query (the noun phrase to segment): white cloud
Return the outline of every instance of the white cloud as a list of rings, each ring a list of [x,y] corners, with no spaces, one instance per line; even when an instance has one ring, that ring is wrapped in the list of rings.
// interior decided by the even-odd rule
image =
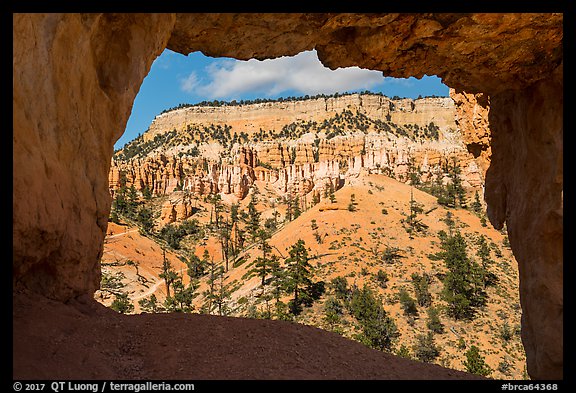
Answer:
[[[180,86],[182,90],[186,92],[191,93],[197,88],[199,87],[199,83],[198,78],[196,72],[192,72],[189,76],[181,80],[181,84]]]
[[[181,89],[187,92],[193,92],[214,99],[237,99],[244,93],[256,93],[266,96],[271,96],[291,91],[302,94],[327,94],[362,89],[369,89],[385,81],[380,71],[365,70],[355,67],[331,70],[323,66],[318,59],[315,51],[307,51],[292,57],[285,57],[260,61],[253,59],[247,61],[227,60],[217,61],[206,68],[206,82],[200,83],[197,73],[193,71],[189,76],[181,81]]]

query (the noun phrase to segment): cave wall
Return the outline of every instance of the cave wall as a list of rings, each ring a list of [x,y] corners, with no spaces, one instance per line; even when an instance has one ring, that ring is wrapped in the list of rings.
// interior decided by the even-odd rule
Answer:
[[[492,97],[489,119],[492,130],[492,150],[491,165],[486,174],[485,195],[488,207],[488,215],[495,228],[500,229],[506,223],[510,243],[519,266],[520,294],[522,309],[522,337],[528,361],[528,372],[533,378],[562,379],[563,327],[563,75],[561,65],[550,77],[523,90],[507,91]]]
[[[22,285],[51,298],[65,300],[83,293],[93,293],[100,284],[100,260],[111,200],[106,182],[114,143],[123,133],[137,92],[153,61],[164,49],[175,21],[175,16],[140,15],[14,14],[13,81],[13,279],[15,286]]]
[[[228,56],[240,59],[277,57],[315,48],[321,61],[330,68],[353,66],[381,70],[385,75],[399,77],[439,75],[448,86],[469,93],[483,93],[490,96],[491,162],[486,181],[486,198],[492,223],[498,228],[506,221],[513,250],[520,266],[520,285],[523,314],[522,333],[527,352],[529,374],[537,378],[556,378],[562,375],[562,343],[552,342],[562,331],[562,73],[558,71],[562,61],[562,14],[107,14],[13,14],[13,119],[13,280],[15,288],[24,287],[61,302],[83,294],[92,294],[99,284],[100,268],[99,264],[111,201],[107,178],[114,144],[125,128],[135,96],[152,63],[165,47],[184,54],[199,50],[210,56]]]

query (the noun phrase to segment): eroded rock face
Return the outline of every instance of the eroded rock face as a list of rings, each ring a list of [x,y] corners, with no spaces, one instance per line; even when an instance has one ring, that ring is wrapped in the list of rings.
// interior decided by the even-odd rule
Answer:
[[[15,284],[21,284],[54,299],[65,300],[83,293],[89,293],[98,288],[100,279],[99,263],[111,199],[106,185],[114,142],[124,130],[136,94],[155,57],[164,49],[175,21],[174,15],[16,14],[14,18],[13,81],[14,127],[13,144],[13,276]]]
[[[506,223],[510,242],[519,266],[521,303],[523,311],[522,318],[522,337],[528,360],[528,372],[534,378],[562,379],[563,327],[563,78],[562,69],[560,66],[551,77],[521,91],[509,91],[491,98],[490,122],[493,132],[491,165],[487,173],[486,184],[486,197],[489,219],[498,230]]]
[[[472,93],[487,93],[491,96],[505,90],[525,87],[548,76],[562,62],[562,14],[511,13],[435,14],[278,14],[179,14],[168,47],[177,52],[187,54],[198,49],[208,56],[226,56],[247,60],[251,58],[262,59],[291,55],[315,48],[322,63],[331,68],[354,66],[382,71],[387,76],[402,77],[430,75],[438,75],[450,87]]]
[[[13,278],[15,285],[22,285],[51,298],[64,301],[82,294],[92,294],[99,282],[99,261],[110,205],[107,176],[114,142],[124,130],[136,92],[154,60],[166,46],[183,54],[201,49],[206,55],[265,59],[317,48],[320,60],[330,68],[357,66],[384,71],[385,75],[400,77],[438,75],[451,87],[471,93],[487,93],[490,97],[490,127],[492,131],[492,158],[487,177],[486,194],[491,220],[498,228],[506,219],[513,249],[520,266],[523,336],[527,352],[529,374],[535,378],[557,378],[562,376],[562,345],[556,341],[562,333],[562,166],[562,77],[550,75],[562,63],[563,14],[489,14],[179,14],[145,15],[15,14],[13,18],[13,108],[14,125],[13,150]]]
[[[389,133],[357,133],[352,135],[338,136],[328,140],[322,138],[316,147],[313,138],[304,138],[288,141],[265,141],[231,149],[232,157],[213,162],[201,157],[170,155],[166,153],[152,154],[146,157],[117,162],[113,160],[109,178],[109,184],[112,194],[123,184],[143,193],[146,188],[155,195],[170,195],[175,189],[186,191],[196,196],[202,196],[217,193],[234,196],[239,199],[244,199],[255,180],[265,182],[281,196],[286,197],[290,194],[303,196],[312,191],[322,200],[329,189],[338,190],[350,177],[356,177],[362,169],[372,173],[384,173],[406,183],[410,181],[408,174],[410,163],[420,170],[422,181],[435,181],[443,172],[442,168],[455,157],[462,169],[461,179],[464,186],[470,192],[480,190],[484,183],[484,174],[471,154],[467,152],[460,138],[447,130],[447,138],[416,141]],[[178,220],[174,210],[175,203],[170,202],[164,208],[160,223],[165,224]],[[317,148],[317,161],[313,155]]]
[[[174,193],[162,206],[159,221],[160,227],[177,221],[182,221],[190,217],[194,214],[194,202],[189,195],[180,193]]]
[[[469,103],[468,95],[458,95],[459,105],[467,110],[456,111],[453,99],[448,97],[430,97],[415,99],[394,99],[374,94],[351,94],[343,96],[239,105],[195,106],[171,110],[156,116],[145,133],[128,147],[129,152],[140,149],[148,152],[143,156],[126,156],[122,150],[113,160],[109,178],[112,193],[121,185],[134,186],[138,192],[146,189],[156,195],[168,195],[177,188],[198,195],[217,193],[244,198],[255,180],[266,182],[284,198],[289,193],[303,196],[313,190],[316,197],[322,198],[327,188],[338,189],[348,176],[356,176],[363,168],[372,173],[385,173],[407,183],[409,166],[413,165],[422,172],[422,181],[433,181],[442,171],[441,166],[456,158],[463,171],[461,176],[465,188],[477,191],[483,186],[484,173],[472,154],[467,152],[457,125],[456,115],[467,128],[465,133],[473,135],[473,125],[487,126],[487,111],[471,111],[460,102]],[[205,142],[203,129],[217,127],[235,135],[249,135],[244,143],[235,142],[229,149],[221,139]],[[329,135],[331,127],[322,125],[353,116],[368,120],[360,132],[357,123],[344,121],[345,135]],[[296,136],[286,137],[285,130],[292,130]],[[163,137],[167,141],[159,146],[155,140]],[[192,155],[189,143],[193,143],[196,150]],[[281,136],[273,139],[274,134]]]
[[[489,115],[490,106],[489,103],[489,98],[485,93],[471,94],[453,89],[450,89],[450,97],[454,100],[456,111],[456,123],[461,132],[463,139],[466,143],[468,151],[476,158],[484,174],[490,165],[491,150],[490,143],[491,132],[490,134]]]
[[[283,126],[305,119],[320,123],[345,110],[360,113],[374,119],[385,119],[389,117],[392,122],[399,125],[414,124],[426,128],[431,121],[440,128],[455,127],[454,110],[453,100],[447,97],[428,97],[417,99],[401,99],[393,100],[385,96],[352,94],[343,96],[280,102],[271,102],[232,106],[197,106],[181,108],[160,114],[155,117],[148,129],[142,136],[144,141],[153,140],[156,135],[175,130],[179,131],[184,130],[190,125],[208,126],[212,125],[229,126],[231,134],[245,132],[249,135],[260,130],[273,130],[280,131]]]

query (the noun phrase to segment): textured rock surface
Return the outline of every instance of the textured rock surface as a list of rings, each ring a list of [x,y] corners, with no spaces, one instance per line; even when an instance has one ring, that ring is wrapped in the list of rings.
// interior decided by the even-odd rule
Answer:
[[[480,166],[484,176],[489,166],[491,154],[490,139],[489,112],[489,97],[485,94],[481,93],[475,94],[468,94],[454,89],[450,89],[450,97],[454,100],[456,111],[456,122],[469,152],[473,154]]]
[[[388,114],[392,122],[400,125],[415,124],[424,128],[431,122],[442,128],[455,128],[453,100],[447,97],[391,100],[387,97],[375,95],[364,95],[354,94],[336,98],[332,97],[285,102],[273,102],[245,105],[212,107],[214,106],[188,107],[170,111],[156,116],[143,136],[145,141],[153,139],[157,134],[173,130],[183,130],[190,124],[207,125],[227,125],[231,127],[231,133],[245,132],[250,134],[261,129],[279,131],[285,125],[304,119],[320,122],[346,110],[358,112],[375,119],[385,119]]]
[[[15,14],[13,26],[13,126],[13,281],[62,302],[80,294],[91,294],[98,284],[100,256],[110,204],[107,176],[113,145],[124,128],[136,93],[153,60],[166,46],[183,54],[199,50],[210,56],[229,56],[244,59],[278,57],[316,48],[321,61],[330,68],[357,66],[384,71],[385,75],[400,77],[438,75],[451,87],[471,93],[487,93],[490,97],[490,126],[493,138],[491,167],[487,181],[487,200],[493,224],[500,225],[507,219],[511,243],[521,269],[521,297],[524,310],[523,334],[527,351],[529,373],[536,378],[555,378],[562,374],[561,344],[550,342],[561,334],[562,302],[562,79],[556,79],[550,87],[544,82],[562,62],[563,14],[491,14],[265,14],[181,14],[143,15]]]
[[[159,218],[159,222],[161,226],[177,221],[181,221],[191,217],[194,213],[194,203],[189,195],[178,193],[174,193],[171,197],[162,204],[160,217]]]
[[[355,66],[383,71],[386,76],[400,77],[438,75],[451,87],[471,93],[486,93],[493,95],[505,90],[525,87],[549,75],[562,62],[562,14],[508,13],[436,14],[287,14],[276,13],[255,16],[250,14],[179,14],[168,48],[184,54],[199,50],[210,56],[227,56],[247,60],[251,58],[262,59],[296,54],[302,51],[316,48],[323,64],[331,68]]]
[[[82,293],[92,292],[99,286],[100,276],[99,261],[106,229],[110,200],[107,181],[114,141],[122,134],[139,87],[153,60],[164,48],[175,20],[174,16],[136,15],[16,14],[14,18],[13,81],[13,114],[14,120],[13,153],[13,276],[15,283],[22,284],[50,297],[64,300]]]
[[[563,77],[561,66],[550,78],[522,91],[512,91],[492,97],[492,107],[490,113],[490,122],[493,132],[491,165],[486,177],[486,197],[489,219],[498,230],[506,222],[510,242],[519,266],[520,290],[522,309],[522,336],[528,360],[528,373],[535,378],[562,378],[563,328]]]
[[[400,181],[408,181],[409,159],[421,171],[423,180],[434,180],[441,171],[441,166],[456,156],[463,170],[462,180],[465,187],[478,189],[483,186],[484,173],[471,154],[467,152],[457,128],[455,102],[449,97],[392,100],[384,96],[369,94],[354,94],[337,97],[242,105],[189,107],[170,111],[157,116],[140,140],[134,142],[130,149],[142,148],[159,136],[177,130],[167,146],[160,145],[143,157],[124,160],[120,151],[119,159],[113,160],[109,178],[112,192],[121,184],[121,178],[138,190],[149,189],[156,195],[170,194],[177,186],[198,195],[205,195],[215,192],[244,198],[255,180],[268,182],[282,197],[289,193],[304,195],[312,191],[322,198],[327,188],[339,189],[347,177],[358,175],[362,168],[370,172],[392,174]],[[262,141],[234,145],[226,158],[217,156],[214,162],[206,154],[207,144],[198,144],[199,157],[188,156],[186,152],[190,142],[201,130],[217,126],[235,133],[261,131],[278,133],[296,124],[312,124],[299,139],[283,138],[271,140],[261,135]],[[487,111],[474,112],[467,107],[460,116],[468,134],[472,135],[474,125],[487,127]],[[347,118],[366,120],[365,133],[359,131],[357,123],[345,121],[341,127],[347,134],[328,138],[324,135],[331,130],[333,120],[344,118],[344,110],[348,113]],[[438,141],[422,134],[411,140],[398,131],[397,126],[408,136],[417,126],[422,133],[431,123],[435,124],[439,136]],[[173,222],[175,215],[166,211],[161,223]],[[218,151],[227,152],[218,142],[210,142]],[[460,101],[471,102],[466,94],[456,96]],[[321,128],[318,135],[316,125],[331,124]],[[377,133],[375,124],[381,124]]]
[[[155,195],[170,195],[180,184],[182,189],[198,196],[207,195],[211,193],[232,194],[241,200],[247,196],[250,186],[257,180],[268,183],[281,196],[287,196],[287,193],[303,195],[312,191],[322,199],[327,188],[338,190],[349,177],[357,176],[361,169],[365,169],[372,173],[388,173],[401,181],[408,182],[409,159],[421,172],[422,181],[434,181],[442,171],[441,167],[455,157],[462,168],[462,180],[466,190],[479,189],[484,185],[484,174],[471,154],[467,152],[462,141],[453,134],[448,133],[449,139],[416,141],[386,133],[358,133],[320,141],[318,148],[318,163],[313,158],[314,141],[309,138],[301,138],[296,140],[272,142],[259,142],[233,149],[231,158],[208,163],[206,159],[160,153],[124,162],[113,161],[109,177],[109,186],[113,193],[122,183],[123,178],[127,186],[134,185],[139,192],[148,187]],[[168,201],[159,223],[168,223],[177,220],[174,210],[176,205]],[[260,163],[270,164],[273,168],[261,167]],[[293,151],[294,163],[289,163]],[[189,216],[179,215],[184,218]]]

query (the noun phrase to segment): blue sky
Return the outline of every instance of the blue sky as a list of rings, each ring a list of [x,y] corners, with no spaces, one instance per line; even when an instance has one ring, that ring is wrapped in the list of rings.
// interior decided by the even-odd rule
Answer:
[[[146,130],[155,116],[164,110],[182,103],[192,104],[206,100],[211,101],[215,99],[224,101],[260,98],[277,98],[281,97],[339,93],[369,90],[375,92],[381,92],[389,97],[396,96],[414,98],[431,95],[448,96],[448,88],[437,76],[425,76],[421,79],[412,78],[404,79],[385,77],[378,71],[366,70],[355,67],[330,70],[320,63],[315,51],[302,52],[296,56],[260,61],[254,59],[243,61],[227,58],[210,58],[197,51],[185,56],[166,49],[154,62],[149,73],[145,79],[135,100],[125,132],[115,145],[116,150]]]

